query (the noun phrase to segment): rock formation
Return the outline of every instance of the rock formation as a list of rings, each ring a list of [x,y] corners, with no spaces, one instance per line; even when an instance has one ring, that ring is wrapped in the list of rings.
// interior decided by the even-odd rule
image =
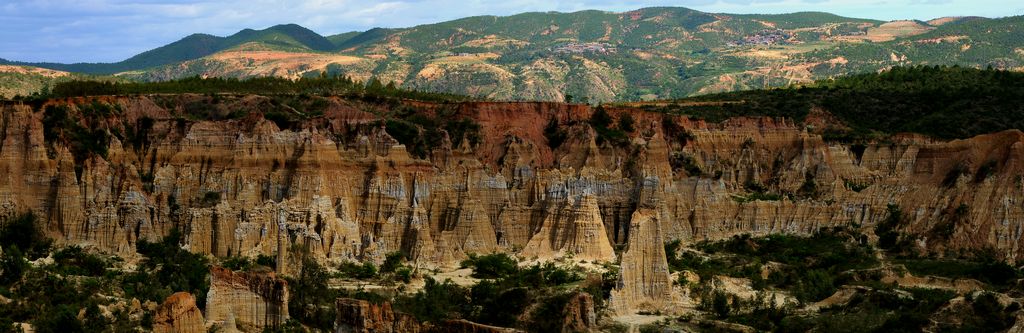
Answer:
[[[463,320],[446,320],[439,323],[422,323],[418,321],[411,315],[393,311],[390,303],[386,302],[375,304],[368,301],[348,298],[339,298],[336,302],[338,312],[335,322],[335,333],[415,333],[419,332],[440,333],[516,333],[520,331],[514,329],[490,326]]]
[[[336,300],[337,314],[335,325],[335,333],[415,333],[423,331],[421,325],[413,316],[407,314],[394,312],[388,302],[376,304],[363,300],[347,298],[340,298]]]
[[[602,221],[597,201],[593,194],[582,195],[578,200],[571,197],[565,198],[563,206],[556,206],[547,213],[540,227],[523,249],[522,254],[528,257],[558,257],[568,255],[576,259],[591,261],[614,261],[615,255]]]
[[[635,310],[664,311],[672,303],[672,283],[669,272],[659,220],[653,216],[654,212],[648,209],[640,209],[632,215],[629,241],[622,257],[619,281],[611,293],[609,305],[613,311],[624,314]]]
[[[153,320],[153,330],[157,333],[200,333],[207,332],[202,314],[196,304],[195,297],[189,293],[185,292],[178,292],[168,297],[158,308]]]
[[[584,292],[580,292],[570,298],[566,305],[564,310],[565,316],[563,320],[562,333],[592,332],[597,330],[597,315],[595,311],[595,306],[593,298],[590,294]]]
[[[206,312],[208,322],[226,329],[236,329],[248,332],[261,331],[266,327],[277,327],[289,319],[288,308],[288,296],[287,282],[276,277],[274,273],[260,273],[234,272],[228,269],[217,267],[212,267],[210,272],[211,276],[210,288],[207,295]]]
[[[452,265],[471,253],[510,252],[545,259],[568,257],[600,261],[614,261],[613,247],[626,246],[623,264],[644,268],[624,275],[616,296],[621,312],[644,305],[659,306],[667,281],[661,242],[677,239],[687,242],[728,238],[736,234],[811,233],[823,227],[858,226],[866,233],[889,216],[889,207],[899,208],[902,218],[894,228],[921,252],[969,254],[991,248],[1010,263],[1024,257],[1024,178],[1024,133],[1014,130],[947,142],[912,136],[893,136],[890,142],[853,146],[828,141],[789,119],[733,118],[717,124],[623,107],[608,110],[613,115],[629,113],[640,124],[624,143],[601,142],[587,122],[592,111],[588,106],[553,103],[475,102],[448,104],[405,101],[392,105],[330,97],[322,115],[283,127],[263,117],[261,110],[272,107],[272,99],[264,96],[213,97],[200,95],[78,98],[48,101],[41,107],[8,103],[0,106],[0,218],[33,210],[59,243],[86,245],[121,255],[131,255],[140,239],[158,240],[176,228],[184,234],[184,246],[193,252],[222,256],[277,256],[280,274],[288,274],[298,252],[329,265],[349,260],[383,261],[387,253],[402,251],[422,265]],[[475,139],[442,137],[428,153],[417,155],[374,122],[374,112],[402,108],[430,115],[442,110],[480,126]],[[109,145],[93,152],[54,137],[43,125],[47,115],[64,109],[69,120],[108,134]],[[246,117],[197,119],[185,106],[210,104]],[[552,120],[565,139],[554,149],[543,130]],[[111,105],[116,112],[101,116],[81,111],[93,103]],[[754,188],[777,196],[756,196]],[[239,323],[252,318],[238,314]],[[209,320],[226,320],[208,313]]]

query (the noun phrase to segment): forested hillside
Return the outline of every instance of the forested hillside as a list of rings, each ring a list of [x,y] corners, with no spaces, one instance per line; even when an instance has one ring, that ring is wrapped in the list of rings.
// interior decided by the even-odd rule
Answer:
[[[803,122],[815,107],[834,116],[840,121],[823,129],[829,137],[840,139],[864,139],[902,132],[914,132],[945,139],[963,138],[1010,129],[1024,129],[1024,73],[1001,70],[937,66],[916,66],[912,67],[896,67],[880,73],[861,74],[820,81],[811,84],[766,90],[754,90],[708,95],[679,100],[669,103],[649,104],[648,108],[715,121],[738,116],[757,116],[786,117]]]
[[[162,81],[195,76],[240,78],[274,76],[294,79],[307,76],[342,75],[364,82],[374,79],[409,89],[474,96],[496,100],[527,100],[601,102],[675,99],[704,94],[813,83],[818,80],[859,73],[873,72],[896,66],[943,65],[1018,71],[1024,67],[1024,41],[1019,32],[1023,17],[990,18],[945,18],[928,21],[879,21],[844,17],[818,12],[765,15],[711,14],[679,7],[657,7],[617,13],[590,10],[570,13],[526,13],[509,16],[480,16],[406,28],[376,28],[361,32],[348,32],[326,37],[296,25],[280,25],[261,30],[247,29],[226,37],[197,34],[114,64],[26,64],[59,70],[117,75],[122,78],[141,81]]]

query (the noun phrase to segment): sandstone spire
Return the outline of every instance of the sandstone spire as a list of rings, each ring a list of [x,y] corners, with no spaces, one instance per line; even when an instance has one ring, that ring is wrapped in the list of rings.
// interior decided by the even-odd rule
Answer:
[[[672,303],[671,294],[672,283],[669,274],[667,259],[664,249],[664,241],[659,223],[654,211],[646,208],[640,208],[632,215],[628,242],[627,247],[622,257],[620,277],[616,287],[612,290],[609,302],[612,310],[619,314],[630,314],[639,310],[656,311],[661,311]]]

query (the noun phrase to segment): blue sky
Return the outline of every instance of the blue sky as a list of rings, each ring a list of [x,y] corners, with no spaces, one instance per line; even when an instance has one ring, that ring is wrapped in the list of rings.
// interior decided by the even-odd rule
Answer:
[[[477,15],[507,15],[529,11],[571,11],[594,9],[619,12],[650,6],[682,6],[708,12],[741,13],[783,13],[799,11],[824,11],[846,16],[886,20],[901,19],[928,19],[945,16],[978,16],[995,17],[1024,15],[1024,1],[1016,0],[678,0],[674,1],[610,0],[585,0],[563,1],[541,0],[391,0],[381,1],[349,0],[26,0],[0,0],[0,58],[23,61],[82,62],[109,62],[122,60],[136,54],[177,40],[189,34],[198,32],[224,36],[245,28],[260,29],[280,23],[297,23],[325,35],[375,27],[405,27]]]

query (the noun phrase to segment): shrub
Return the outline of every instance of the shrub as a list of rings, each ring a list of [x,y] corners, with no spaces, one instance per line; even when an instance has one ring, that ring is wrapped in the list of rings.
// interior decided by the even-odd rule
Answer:
[[[214,191],[209,191],[204,193],[203,197],[201,199],[200,205],[203,207],[213,207],[217,205],[221,202],[221,193]]]
[[[360,264],[352,262],[345,262],[340,265],[339,269],[343,277],[353,278],[362,280],[371,279],[377,276],[377,267],[372,263],[367,261]]]
[[[249,258],[241,256],[233,256],[225,258],[221,261],[220,266],[234,271],[247,271],[254,267],[254,264]]]
[[[259,255],[257,257],[255,262],[257,266],[258,265],[266,267],[274,268],[277,266],[276,261],[276,257],[271,256],[262,254]]]
[[[137,244],[137,252],[147,257],[140,263],[138,271],[126,275],[123,284],[128,296],[160,303],[173,292],[186,291],[196,295],[205,295],[209,288],[209,263],[205,256],[192,253],[180,247],[181,235],[177,229],[173,229],[162,241],[153,243],[141,239]],[[201,309],[205,304],[205,297],[197,297],[197,304]]]
[[[421,321],[436,323],[446,319],[458,318],[472,311],[470,294],[469,290],[454,283],[450,279],[440,283],[430,277],[426,277],[424,288],[411,296],[401,296],[396,299],[394,306],[397,310],[411,314]]]
[[[395,276],[398,280],[403,282],[404,283],[410,283],[412,278],[412,269],[408,267],[400,267],[402,268],[398,268],[395,272]]]
[[[297,278],[287,278],[289,283],[290,295],[288,306],[290,315],[303,324],[318,329],[328,331],[333,329],[335,314],[335,299],[339,296],[336,290],[329,288],[327,284],[330,278],[328,272],[314,260],[309,258],[302,260],[301,272]]]
[[[401,266],[404,259],[404,254],[399,251],[395,251],[397,252],[388,253],[384,262],[380,268],[380,273],[392,273],[396,271]]]
[[[623,113],[620,117],[618,121],[618,129],[627,133],[635,131],[635,121],[631,114],[627,113]]]
[[[482,256],[478,256],[474,254],[470,254],[468,259],[462,261],[461,266],[473,268],[473,272],[472,276],[476,278],[483,278],[492,279],[504,277],[512,274],[518,271],[518,265],[515,259],[504,253],[496,253]]]
[[[874,233],[879,237],[879,247],[883,249],[893,249],[896,247],[899,240],[899,235],[896,229],[902,221],[902,213],[898,205],[890,204],[887,207],[888,215],[885,220],[878,223],[875,227]]]
[[[5,285],[9,285],[20,280],[25,272],[29,269],[29,265],[22,254],[22,253],[15,245],[6,249],[0,256],[0,284]]]
[[[606,111],[603,106],[598,106],[593,113],[589,121],[590,124],[597,134],[597,144],[602,144],[606,141],[618,146],[622,146],[628,143],[628,138],[625,132],[619,129],[613,129],[609,127],[613,121],[612,117]]]
[[[547,140],[549,145],[551,149],[556,149],[563,144],[567,137],[565,130],[560,127],[557,119],[553,115],[549,120],[548,124],[544,127],[544,135]]]
[[[727,318],[731,310],[731,306],[728,297],[724,292],[720,291],[715,291],[712,297],[711,305],[711,309],[715,314],[719,318]]]
[[[0,224],[0,247],[7,248],[16,247],[26,255],[29,260],[34,260],[45,255],[49,252],[52,241],[44,235],[41,227],[37,225],[37,217],[30,211],[5,221]]]
[[[54,253],[52,257],[54,260],[53,270],[58,273],[66,275],[102,276],[106,271],[107,264],[103,259],[98,256],[87,253],[80,247],[76,246],[70,246]]]

